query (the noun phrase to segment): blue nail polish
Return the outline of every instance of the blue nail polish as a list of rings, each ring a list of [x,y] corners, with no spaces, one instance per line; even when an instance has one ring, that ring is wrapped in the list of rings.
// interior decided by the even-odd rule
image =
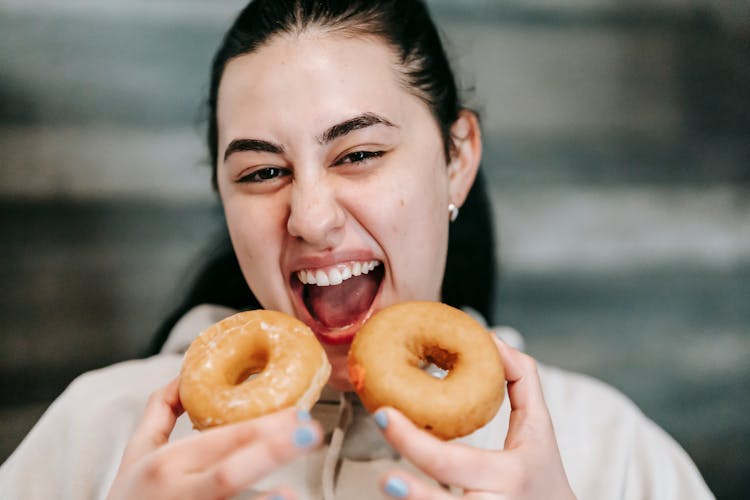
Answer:
[[[293,438],[294,445],[300,448],[305,448],[311,445],[315,440],[315,436],[312,430],[308,428],[304,427],[300,427],[294,431]]]
[[[381,410],[382,411],[377,411],[374,415],[374,419],[377,425],[381,430],[385,430],[388,424],[388,418],[386,412]]]
[[[297,419],[303,422],[309,422],[312,420],[311,415],[308,411],[303,409],[299,409],[297,412]]]
[[[405,498],[409,495],[409,490],[408,486],[405,481],[399,478],[395,477],[390,477],[387,481],[384,488],[385,493],[393,497],[398,498]]]
[[[270,499],[271,500],[285,500],[287,499],[283,496],[278,494],[274,494]]]

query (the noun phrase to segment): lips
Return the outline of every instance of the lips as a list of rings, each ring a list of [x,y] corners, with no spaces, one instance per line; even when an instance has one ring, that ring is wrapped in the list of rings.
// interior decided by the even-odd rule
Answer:
[[[295,271],[290,278],[296,308],[301,319],[312,328],[321,341],[330,344],[342,344],[351,342],[356,332],[372,313],[373,306],[380,290],[384,275],[383,264],[377,260],[352,260],[327,266],[306,268]]]

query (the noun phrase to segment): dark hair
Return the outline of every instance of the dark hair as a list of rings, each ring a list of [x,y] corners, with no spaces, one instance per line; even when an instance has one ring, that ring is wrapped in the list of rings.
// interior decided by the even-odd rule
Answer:
[[[450,130],[463,108],[459,99],[456,82],[438,32],[423,1],[419,0],[254,0],[244,8],[226,34],[213,60],[208,101],[207,139],[212,168],[212,185],[216,188],[218,137],[216,114],[218,90],[225,67],[232,58],[255,51],[279,34],[299,34],[309,29],[317,29],[346,36],[370,36],[385,42],[397,55],[405,88],[424,101],[434,116],[440,128],[447,161],[453,153],[453,141]],[[442,290],[443,302],[457,307],[471,306],[491,321],[496,269],[492,218],[483,175],[481,170],[461,210],[461,216],[450,226],[447,262]],[[216,303],[240,309],[259,308],[259,304],[245,282],[226,232],[217,250],[200,273],[185,300],[162,325],[152,346],[156,352],[179,317],[192,307],[201,303]]]

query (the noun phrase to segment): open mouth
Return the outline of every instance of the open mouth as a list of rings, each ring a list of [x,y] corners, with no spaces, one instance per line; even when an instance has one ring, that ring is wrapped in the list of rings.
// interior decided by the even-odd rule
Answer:
[[[352,261],[321,268],[299,270],[291,275],[291,286],[297,300],[298,310],[302,309],[303,321],[311,327],[322,341],[332,344],[340,344],[350,342],[358,329],[370,315],[384,276],[384,267],[379,260]]]

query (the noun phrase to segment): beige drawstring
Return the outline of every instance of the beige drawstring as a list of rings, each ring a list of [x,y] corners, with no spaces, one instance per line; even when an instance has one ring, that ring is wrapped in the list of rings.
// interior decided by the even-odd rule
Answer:
[[[336,476],[345,435],[352,421],[353,411],[352,404],[349,393],[340,393],[339,410],[336,426],[332,433],[331,440],[324,461],[322,475],[322,487],[324,500],[334,500],[334,493]]]

